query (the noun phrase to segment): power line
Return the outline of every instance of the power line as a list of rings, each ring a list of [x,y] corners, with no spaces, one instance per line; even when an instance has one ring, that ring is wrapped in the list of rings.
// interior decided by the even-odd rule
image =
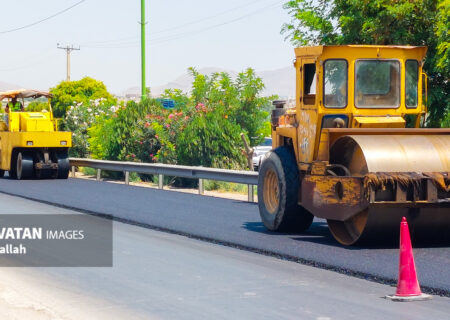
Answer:
[[[248,6],[260,1],[262,0],[255,0],[247,3],[218,13],[211,16],[206,17],[192,21],[173,27],[157,31],[152,33],[153,35],[158,34],[164,33],[182,28],[191,25],[197,24],[220,16]],[[107,43],[114,44],[119,44],[123,42],[129,42],[133,40],[136,41],[138,37],[135,36],[131,37],[126,37],[113,40],[95,41],[91,41],[82,43],[83,46],[90,45],[94,45],[109,44]]]
[[[82,0],[77,3],[69,7],[50,16],[41,20],[37,21],[27,25],[12,29],[3,31],[0,31],[0,34],[3,34],[12,32],[20,30],[31,27],[40,23],[44,22],[57,16],[77,6],[86,1],[87,0]]]
[[[166,29],[161,30],[156,32],[151,33],[154,34],[159,34],[164,33],[170,31],[177,30],[185,27],[191,25],[197,24],[205,21],[210,20],[228,13],[248,6],[260,1],[262,0],[255,0],[240,6],[235,7],[230,9],[211,16],[189,22],[186,23],[181,25]]]
[[[271,8],[275,8],[280,4],[285,2],[284,0],[282,1],[277,1],[276,3],[272,3],[257,10],[233,19],[220,23],[214,25],[208,26],[204,28],[191,31],[174,34],[155,38],[150,38],[151,42],[151,45],[158,44],[178,39],[183,37],[205,32],[209,31],[212,29],[236,22],[254,15]],[[90,45],[85,46],[83,47],[102,49],[113,49],[128,48],[137,47],[138,45],[137,41],[128,41],[124,42],[120,42],[108,44]]]
[[[170,36],[157,38],[152,40],[152,42],[157,44],[178,39],[182,37],[194,34],[196,34],[209,31],[212,29],[216,28],[236,22],[249,17],[255,15],[268,9],[274,8],[278,6],[280,3],[284,3],[286,1],[282,0],[284,1],[273,3],[267,6],[263,7],[258,10],[225,22],[213,25],[206,28],[198,29],[193,31],[189,31],[184,33],[177,34]]]

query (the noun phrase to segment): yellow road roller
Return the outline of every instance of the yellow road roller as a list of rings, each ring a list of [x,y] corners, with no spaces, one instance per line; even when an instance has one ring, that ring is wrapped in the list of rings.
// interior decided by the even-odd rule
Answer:
[[[402,216],[407,216],[413,239],[419,241],[450,240],[450,129],[422,129],[426,116],[427,77],[422,69],[427,47],[346,45],[342,46],[317,46],[296,48],[296,106],[288,109],[283,101],[274,101],[275,108],[272,112],[272,151],[266,155],[260,169],[258,185],[258,199],[260,215],[266,228],[273,231],[304,231],[310,227],[314,216],[327,220],[329,229],[336,240],[344,246],[374,241],[378,243],[398,238],[399,224]]]
[[[56,118],[54,119],[50,102],[51,93],[32,90],[21,89],[12,91],[0,92],[0,100],[4,108],[2,117],[0,121],[0,175],[2,178],[6,170],[11,178],[21,179],[42,178],[50,178],[67,179],[69,171],[68,149],[72,146],[71,133],[58,131]],[[40,98],[48,101],[48,107],[39,112],[26,112],[24,107],[27,100]],[[2,102],[6,99],[6,105]]]

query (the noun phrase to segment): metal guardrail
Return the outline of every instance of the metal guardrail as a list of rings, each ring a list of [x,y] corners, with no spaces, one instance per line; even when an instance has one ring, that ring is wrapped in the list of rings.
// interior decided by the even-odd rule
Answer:
[[[132,172],[147,174],[158,175],[158,185],[159,189],[163,189],[163,184],[164,176],[171,176],[196,179],[199,179],[199,194],[204,194],[204,179],[210,180],[230,182],[248,185],[248,202],[254,202],[254,187],[258,182],[258,172],[220,169],[202,167],[186,166],[172,165],[156,163],[140,163],[89,159],[75,158],[69,158],[72,169],[72,176],[75,177],[75,167],[88,167],[97,169],[97,180],[100,180],[101,171],[113,171],[125,173],[125,184],[129,185],[129,173]]]

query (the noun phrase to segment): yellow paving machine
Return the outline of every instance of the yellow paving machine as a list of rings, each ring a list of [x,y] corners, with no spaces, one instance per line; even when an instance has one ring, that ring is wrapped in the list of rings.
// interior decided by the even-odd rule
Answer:
[[[275,231],[290,230],[304,231],[310,227],[314,216],[325,219],[334,238],[343,245],[350,245],[374,239],[378,242],[398,237],[399,224],[402,216],[407,216],[413,237],[418,240],[450,239],[450,129],[422,129],[426,114],[426,76],[422,69],[427,47],[348,45],[303,47],[296,48],[296,107],[286,108],[283,101],[275,101],[272,116],[272,134],[273,148],[261,165],[258,186],[258,197],[260,216],[267,229]]]
[[[72,146],[71,133],[58,131],[57,122],[53,115],[50,102],[51,94],[47,92],[21,89],[12,91],[0,92],[0,101],[6,100],[6,105],[2,103],[4,107],[3,115],[0,121],[0,177],[8,170],[10,178],[22,179],[39,178],[50,178],[67,179],[69,171],[68,149]],[[43,98],[48,101],[48,107],[39,112],[26,112],[24,108],[25,100]]]

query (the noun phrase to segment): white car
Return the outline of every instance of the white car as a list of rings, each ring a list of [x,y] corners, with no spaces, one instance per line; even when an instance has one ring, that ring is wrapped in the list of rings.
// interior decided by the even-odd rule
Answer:
[[[268,137],[266,137],[263,143],[253,148],[254,149],[253,160],[252,158],[253,166],[255,171],[258,171],[260,166],[261,166],[263,160],[266,153],[272,150],[272,138]]]

